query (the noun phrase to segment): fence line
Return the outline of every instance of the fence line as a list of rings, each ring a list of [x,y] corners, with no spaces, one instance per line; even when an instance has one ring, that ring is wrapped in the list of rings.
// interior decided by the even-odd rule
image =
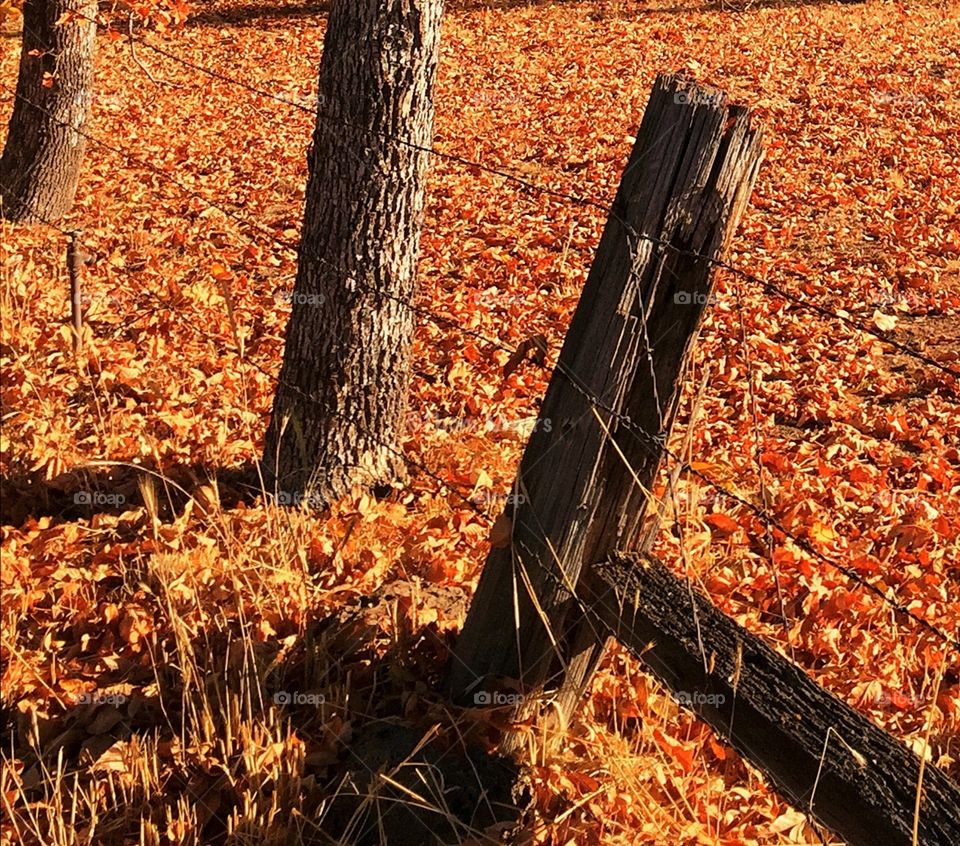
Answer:
[[[960,653],[960,642],[938,627],[913,612],[896,598],[885,593],[850,568],[827,557],[803,538],[792,532],[775,519],[766,507],[759,507],[702,473],[668,448],[664,439],[650,434],[634,424],[629,417],[616,411],[583,386],[574,374],[562,365],[558,365],[559,373],[593,406],[611,415],[623,428],[641,441],[641,445],[649,452],[661,451],[687,474],[696,478],[718,493],[747,509],[770,529],[776,529],[803,551],[837,571],[880,599],[893,610],[914,620]],[[372,433],[372,439],[444,487],[449,489],[479,516],[489,520],[491,516],[437,473]],[[308,394],[294,384],[283,383],[321,408],[324,413],[346,420],[345,416],[313,394]],[[273,375],[251,359],[242,356],[239,361],[247,363],[263,375],[273,379]],[[218,340],[197,325],[190,325],[209,341]],[[67,237],[70,232],[50,223]]]
[[[863,578],[854,570],[829,558],[777,521],[766,507],[761,508],[700,472],[670,450],[662,438],[648,434],[590,392],[564,366],[559,366],[560,372],[591,405],[612,415],[623,428],[642,441],[645,449],[661,451],[686,473],[698,479],[720,494],[748,509],[768,527],[780,532],[802,550],[845,576],[879,598],[893,610],[914,620],[960,653],[960,642]],[[838,321],[871,335],[916,359],[960,379],[960,372],[874,330],[801,298],[726,262],[695,252],[680,250],[669,242],[630,231],[638,238],[688,257],[710,262],[781,296],[797,305]],[[303,248],[279,238],[269,230],[232,210],[222,206],[182,183],[165,170],[66,122],[4,84],[0,85],[18,98],[90,141],[167,180],[184,193],[219,211],[243,226],[261,232],[276,244],[304,258]],[[515,355],[520,351],[460,325],[455,321],[355,279],[351,279],[356,285],[380,296],[397,301],[418,314]],[[489,515],[427,467],[414,461],[390,444],[379,442],[445,487],[449,488],[479,514],[489,519]],[[595,201],[558,192],[519,179],[530,188],[582,204],[601,206]],[[478,163],[443,154],[443,158],[452,158],[468,165],[488,169]],[[70,232],[45,219],[46,223],[68,237]],[[313,110],[280,98],[282,102],[314,114]],[[305,256],[340,270],[320,256]],[[247,361],[267,377],[274,377],[255,363]],[[325,413],[344,418],[333,408],[324,408]],[[505,172],[491,171],[507,178],[518,179]],[[318,403],[318,397],[306,395],[311,402]],[[195,326],[208,339],[213,337]],[[266,96],[278,97],[253,89]],[[297,391],[303,393],[297,386],[289,385]],[[224,76],[229,83],[236,81]]]
[[[337,125],[367,131],[371,130],[340,118],[334,119],[317,107],[309,107],[263,89],[214,69],[201,65],[146,40],[144,36],[128,32],[129,39],[174,62],[217,80],[228,83],[310,115],[315,119],[319,117]],[[505,178],[538,193],[552,196],[585,206],[593,206],[605,212],[609,212],[609,207],[592,198],[574,195],[540,185],[508,171],[492,167],[461,156],[416,143],[395,135],[380,134],[381,138],[419,152]],[[85,15],[78,11],[71,11],[69,15],[98,24],[105,24],[109,30],[111,22]]]
[[[783,298],[800,308],[809,310],[871,336],[904,354],[959,379],[960,371],[935,359],[875,328],[833,311],[720,259],[688,251],[679,251],[670,243],[637,232],[617,215],[616,209],[595,199],[556,190],[500,169],[460,156],[417,144],[396,136],[381,135],[382,138],[463,166],[500,176],[535,192],[582,206],[594,207],[612,216],[625,225],[631,236],[712,264],[737,275],[749,282]],[[342,119],[336,120],[325,114],[319,107],[311,108],[182,57],[177,54],[153,44],[130,30],[129,39],[168,59],[197,72],[280,103],[288,107],[340,125],[367,130]],[[263,232],[276,243],[295,252],[299,252],[298,246],[284,241],[258,224],[222,207],[178,182],[160,168],[141,160],[139,164],[177,184],[179,188],[241,223]],[[86,138],[136,162],[135,157],[59,119],[41,106],[30,101],[8,86],[2,85],[15,96]],[[69,15],[98,24],[104,22],[75,10]],[[508,351],[492,339],[477,335],[478,339]],[[415,308],[411,303],[401,300],[407,307]],[[384,296],[392,296],[384,292],[378,292]],[[468,334],[472,331],[459,327]]]
[[[850,327],[871,335],[904,353],[959,379],[960,371],[949,367],[878,330],[839,314],[816,303],[802,298],[776,285],[723,261],[688,251],[685,255],[710,262],[740,276],[744,279],[784,298],[801,308],[815,311],[824,317],[836,320]],[[494,168],[464,157],[414,143],[396,136],[381,135],[382,138],[460,165],[503,177],[537,193],[558,198],[577,205],[593,207],[613,216],[626,226],[609,204],[590,197],[559,191],[524,178],[505,170]],[[214,69],[196,63],[166,49],[154,45],[141,35],[134,36],[131,31],[130,37],[148,49],[174,62],[217,80],[228,83],[310,115],[342,126],[369,131],[341,118],[337,120],[325,114],[319,106],[311,108],[295,102]],[[628,226],[631,236],[672,248],[673,245],[636,232]],[[97,23],[95,18],[84,16],[77,12],[78,16]]]

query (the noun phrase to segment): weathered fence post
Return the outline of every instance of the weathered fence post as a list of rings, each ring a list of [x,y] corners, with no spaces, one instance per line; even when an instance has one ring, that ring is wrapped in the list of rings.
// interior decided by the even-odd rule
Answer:
[[[552,425],[537,426],[527,446],[514,488],[511,543],[491,550],[452,662],[450,684],[454,698],[477,703],[505,701],[503,690],[520,692],[524,716],[550,712],[565,726],[590,676],[604,641],[570,592],[615,551],[633,549],[642,528],[648,495],[662,456],[657,441],[669,433],[686,359],[711,290],[711,258],[720,258],[747,202],[762,156],[760,136],[745,109],[727,106],[725,95],[670,76],[660,76],[655,84],[593,264],[539,415]],[[647,442],[619,428],[617,415],[629,415],[632,429],[650,434]],[[504,751],[514,751],[524,740],[517,732],[504,739]],[[550,709],[541,708],[549,695]]]

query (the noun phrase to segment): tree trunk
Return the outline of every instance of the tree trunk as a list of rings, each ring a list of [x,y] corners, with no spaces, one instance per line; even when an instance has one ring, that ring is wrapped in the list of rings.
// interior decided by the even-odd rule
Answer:
[[[281,502],[295,502],[307,494],[324,503],[345,495],[353,485],[371,486],[391,482],[403,471],[394,447],[406,409],[414,315],[405,304],[413,299],[428,152],[411,147],[430,148],[433,135],[433,93],[443,1],[439,0],[333,0],[320,69],[318,118],[309,155],[309,177],[298,270],[282,368],[265,445],[264,471]]]
[[[71,209],[75,197],[85,140],[81,134],[87,122],[92,100],[93,64],[96,26],[91,20],[97,13],[97,0],[26,0],[23,10],[23,37],[15,104],[0,165],[0,205],[4,217],[16,221],[38,221],[59,219]],[[58,22],[72,11],[79,16]]]

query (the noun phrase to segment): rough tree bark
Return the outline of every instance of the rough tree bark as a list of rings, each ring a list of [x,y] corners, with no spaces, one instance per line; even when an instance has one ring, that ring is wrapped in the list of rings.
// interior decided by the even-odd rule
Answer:
[[[90,20],[97,12],[97,0],[26,0],[23,10],[23,37],[15,104],[0,165],[0,209],[8,220],[29,222],[58,219],[69,211],[74,201],[84,149],[83,131],[89,115],[92,99],[93,65],[96,25]]]
[[[413,298],[428,155],[433,135],[433,93],[443,0],[333,0],[320,69],[318,118],[309,155],[309,177],[298,271],[282,369],[265,444],[264,470],[280,501],[293,502],[307,493],[325,502],[344,496],[354,484],[369,486],[391,482],[403,472],[394,447],[406,409],[414,315],[405,304]]]

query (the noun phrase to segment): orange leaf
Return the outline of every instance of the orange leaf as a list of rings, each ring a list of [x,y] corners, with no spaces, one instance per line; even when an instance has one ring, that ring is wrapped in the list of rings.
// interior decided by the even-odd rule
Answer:
[[[814,539],[822,543],[831,543],[837,539],[838,535],[831,527],[819,521],[815,521],[809,531],[809,536]]]
[[[790,467],[788,459],[784,456],[778,453],[768,451],[761,454],[760,459],[761,463],[766,466],[781,472],[789,471]]]
[[[211,267],[211,274],[217,281],[224,282],[232,280],[232,274],[222,263],[215,262]]]
[[[685,773],[689,773],[693,771],[695,765],[692,751],[671,738],[667,737],[658,729],[654,727],[653,732],[655,740],[662,750],[675,760],[679,762]]]
[[[736,521],[727,515],[720,513],[713,513],[705,517],[705,522],[710,526],[714,533],[721,537],[728,537],[736,532],[740,527]]]

